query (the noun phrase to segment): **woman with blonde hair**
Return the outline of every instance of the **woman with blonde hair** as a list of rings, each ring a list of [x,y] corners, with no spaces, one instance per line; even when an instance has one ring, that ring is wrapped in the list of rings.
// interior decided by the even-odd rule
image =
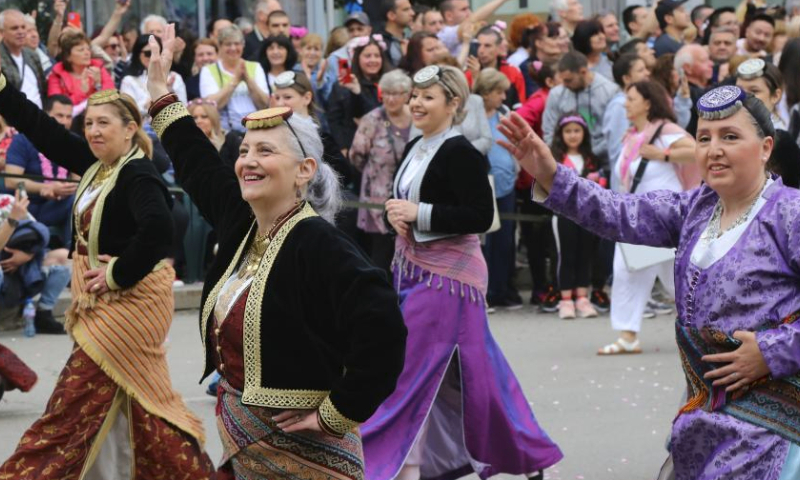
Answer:
[[[423,134],[408,144],[393,183],[393,198],[386,202],[386,218],[397,234],[393,266],[394,278],[409,335],[404,368],[395,391],[362,428],[368,479],[373,480],[436,478],[456,478],[475,471],[483,479],[500,473],[537,475],[563,457],[559,449],[539,427],[511,369],[489,331],[486,309],[487,270],[477,234],[487,232],[493,221],[494,204],[486,160],[455,127],[465,116],[464,105],[470,93],[463,71],[451,66],[428,66],[414,75],[410,106],[413,123]]]
[[[65,328],[76,342],[47,405],[44,415],[25,432],[15,452],[0,468],[0,478],[34,479],[99,478],[128,470],[136,478],[157,478],[168,473],[175,478],[212,479],[214,470],[211,461],[203,451],[204,434],[201,420],[189,411],[178,393],[172,388],[164,345],[173,316],[174,299],[172,289],[175,272],[164,260],[171,250],[174,229],[170,209],[172,200],[151,159],[152,143],[142,128],[142,119],[133,98],[112,89],[89,96],[85,122],[85,138],[77,137],[39,109],[0,75],[0,113],[33,143],[43,155],[81,177],[74,205],[72,302],[66,314]]]

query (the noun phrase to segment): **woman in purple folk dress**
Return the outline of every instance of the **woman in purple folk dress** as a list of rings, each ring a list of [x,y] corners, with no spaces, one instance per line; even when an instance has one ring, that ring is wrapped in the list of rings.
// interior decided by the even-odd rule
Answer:
[[[546,146],[519,116],[504,121],[502,128],[509,142],[503,144],[537,180],[532,193],[535,200],[595,233],[615,241],[676,249],[675,274],[677,306],[676,337],[689,395],[687,404],[680,409],[673,423],[669,457],[658,478],[682,480],[784,480],[800,478],[800,322],[796,322],[800,312],[800,193],[764,169],[773,148],[775,131],[768,110],[761,101],[734,86],[723,86],[710,91],[698,101],[699,121],[697,135],[696,157],[705,185],[686,192],[654,191],[643,194],[622,194],[604,190],[556,163]]]
[[[562,453],[539,427],[520,386],[489,331],[485,303],[488,274],[477,234],[489,230],[493,215],[493,195],[488,179],[489,163],[454,126],[464,118],[464,105],[470,93],[462,71],[450,66],[429,66],[416,73],[410,103],[413,124],[423,133],[407,145],[394,182],[392,199],[386,203],[388,220],[397,233],[393,271],[408,334],[405,364],[395,391],[362,427],[367,478],[374,480],[434,478],[458,478],[476,471],[482,479],[501,473],[532,474],[551,466],[562,458]]]

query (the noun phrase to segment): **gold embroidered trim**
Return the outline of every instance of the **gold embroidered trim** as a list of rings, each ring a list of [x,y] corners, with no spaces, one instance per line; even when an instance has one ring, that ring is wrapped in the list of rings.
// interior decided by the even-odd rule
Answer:
[[[277,408],[316,409],[330,393],[327,391],[278,389],[261,387],[261,316],[264,293],[268,277],[275,259],[282,245],[289,233],[300,221],[318,215],[310,205],[306,204],[303,209],[285,223],[278,231],[266,250],[264,257],[253,279],[245,308],[244,332],[245,385],[242,400],[245,404]],[[203,306],[203,313],[201,320],[202,343],[206,365],[208,364],[206,340],[210,318],[221,290],[233,272],[247,246],[257,226],[254,221],[252,226],[240,244],[233,258],[225,271],[209,294]]]
[[[91,95],[88,99],[88,106],[95,106],[113,102],[121,98],[120,92],[115,89],[109,89],[107,90],[102,90]]]
[[[0,74],[0,92],[4,90],[7,84],[7,80],[4,74]]]
[[[109,179],[102,187],[102,189],[96,201],[89,227],[89,238],[87,242],[87,246],[89,263],[91,269],[99,268],[100,264],[98,259],[99,251],[99,235],[104,204],[107,197],[110,192],[115,186],[120,172],[125,165],[131,161],[145,156],[143,151],[136,146],[126,157],[121,159],[114,168],[114,170]],[[77,200],[91,184],[102,165],[101,161],[97,161],[89,168],[82,178],[75,195],[76,200],[73,204],[73,210],[72,214],[75,221],[76,232],[80,232],[80,220]]]
[[[154,130],[160,139],[163,135],[164,131],[174,122],[184,117],[189,117],[190,115],[186,107],[180,102],[175,102],[162,109],[152,120],[151,125]]]
[[[115,280],[113,276],[113,268],[119,257],[114,257],[107,263],[106,276],[106,282],[110,290],[118,290],[122,288],[119,285]]]
[[[325,424],[326,427],[342,436],[357,427],[360,423],[346,417],[339,412],[328,395],[319,407],[319,415]]]

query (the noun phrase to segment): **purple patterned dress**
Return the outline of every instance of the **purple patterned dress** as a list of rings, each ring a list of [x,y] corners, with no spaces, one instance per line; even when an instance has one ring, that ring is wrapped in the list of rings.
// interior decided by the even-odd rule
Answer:
[[[581,179],[567,167],[559,166],[549,195],[536,186],[533,192],[534,200],[601,236],[618,242],[676,248],[675,283],[679,326],[713,327],[729,335],[738,330],[756,331],[759,346],[774,379],[793,377],[800,372],[800,323],[782,324],[782,320],[800,309],[800,191],[785,187],[779,178],[766,187],[759,202],[761,206],[728,250],[703,268],[694,264],[693,253],[719,198],[707,185],[687,192],[655,191],[640,195],[621,194],[602,189],[592,182]],[[735,479],[784,480],[800,478],[800,448],[798,444],[766,429],[724,413],[699,409],[679,415],[673,423],[671,450],[677,480],[731,480]],[[799,402],[793,406],[795,412],[800,412]]]

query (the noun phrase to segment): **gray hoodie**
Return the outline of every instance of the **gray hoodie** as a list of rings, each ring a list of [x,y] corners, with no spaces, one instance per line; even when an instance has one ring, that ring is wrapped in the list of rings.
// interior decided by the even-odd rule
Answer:
[[[607,146],[603,131],[603,115],[608,103],[619,91],[619,87],[602,75],[595,73],[593,81],[583,90],[577,93],[560,85],[552,89],[549,94],[543,116],[543,127],[544,139],[548,146],[552,144],[553,133],[556,129],[558,120],[563,114],[573,111],[579,112],[587,122],[591,136],[592,149],[594,154],[604,160],[607,155]]]

